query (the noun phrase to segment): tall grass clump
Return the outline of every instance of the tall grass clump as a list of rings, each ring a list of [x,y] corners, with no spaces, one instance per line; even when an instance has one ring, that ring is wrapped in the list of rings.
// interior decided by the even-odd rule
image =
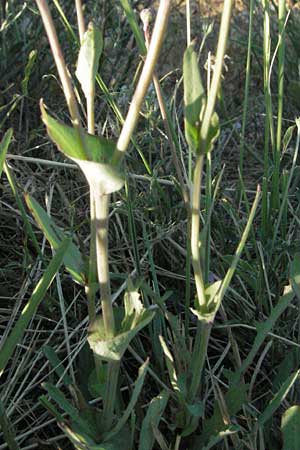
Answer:
[[[298,199],[300,122],[298,117],[286,128],[286,117],[291,114],[285,99],[290,46],[288,27],[290,14],[283,0],[276,5],[268,0],[244,2],[243,13],[248,12],[242,43],[233,38],[232,24],[239,19],[232,0],[224,0],[219,21],[203,23],[200,34],[191,1],[186,1],[179,33],[184,33],[181,74],[173,79],[174,94],[170,93],[169,74],[161,73],[176,31],[170,0],[161,0],[156,11],[150,8],[135,10],[129,0],[101,5],[101,19],[98,5],[80,0],[66,2],[38,0],[29,9],[46,39],[40,40],[51,66],[53,60],[55,75],[42,81],[60,94],[56,99],[45,89],[39,103],[39,117],[48,134],[46,156],[9,153],[19,138],[15,128],[5,130],[0,145],[0,174],[13,206],[10,213],[23,223],[21,248],[25,277],[15,305],[3,308],[10,317],[4,330],[0,355],[1,396],[0,407],[1,449],[37,448],[45,442],[53,447],[98,450],[270,449],[299,450],[297,427],[299,423],[299,278]],[[39,49],[30,49],[21,83],[22,95],[12,102],[21,119],[28,105]],[[225,62],[231,58],[244,75],[237,111],[230,107],[232,87]],[[23,14],[12,0],[1,13],[3,36],[7,36]],[[260,130],[256,149],[251,148],[251,129],[255,116]],[[117,48],[107,30],[128,44],[113,60]],[[253,154],[260,165],[253,183],[248,176]],[[18,162],[36,167],[29,183],[24,169],[14,169]],[[45,135],[38,122],[33,142]],[[126,62],[126,71],[117,72],[117,59]],[[46,210],[36,199],[45,190]],[[52,162],[48,156],[49,139],[54,145]],[[254,81],[261,87],[260,95],[253,96]],[[261,63],[258,81],[254,58]],[[5,124],[12,111],[4,107]],[[41,166],[51,175],[38,176]],[[238,172],[234,184],[230,172]],[[237,70],[230,61],[228,72]],[[1,54],[10,51],[7,42]],[[243,56],[233,54],[237,47]],[[60,107],[54,115],[54,103]]]

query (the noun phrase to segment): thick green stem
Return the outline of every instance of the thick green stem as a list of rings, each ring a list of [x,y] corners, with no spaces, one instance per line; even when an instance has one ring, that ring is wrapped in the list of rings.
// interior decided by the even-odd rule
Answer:
[[[95,202],[92,190],[90,190],[90,245],[89,266],[89,270],[87,292],[88,306],[89,318],[90,324],[95,318],[96,314],[96,310],[95,299],[98,286],[97,279],[97,264],[96,241],[96,231]]]
[[[207,353],[208,344],[212,327],[212,323],[205,321],[198,322],[197,332],[191,367],[192,378],[189,392],[188,397],[188,402],[193,402],[198,392],[201,381],[204,366]]]
[[[108,223],[109,201],[110,195],[100,195],[96,191],[94,193],[96,216],[96,242],[97,264],[98,279],[100,287],[100,291],[102,311],[106,336],[114,336],[115,328],[113,310],[111,298],[109,273],[108,252]]]
[[[100,292],[102,311],[105,333],[107,337],[113,337],[115,333],[115,323],[111,296],[109,272],[108,251],[108,219],[110,195],[100,195],[94,192],[94,196],[96,217],[96,243],[97,263],[98,279],[100,287]],[[119,362],[108,363],[107,376],[107,387],[103,401],[104,406],[103,415],[104,426],[107,431],[110,429],[113,422],[114,412],[119,370]]]

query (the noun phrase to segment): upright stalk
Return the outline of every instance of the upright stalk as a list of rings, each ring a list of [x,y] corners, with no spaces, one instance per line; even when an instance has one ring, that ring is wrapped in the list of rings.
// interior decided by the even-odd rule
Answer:
[[[211,124],[211,119],[215,109],[215,105],[221,76],[227,41],[229,29],[233,0],[225,0],[223,10],[218,42],[215,67],[211,84],[208,94],[207,105],[205,110],[200,132],[199,154],[197,157],[193,179],[193,189],[191,198],[192,208],[191,235],[191,244],[192,262],[194,271],[197,294],[200,308],[205,309],[206,303],[205,288],[201,263],[201,258],[199,242],[200,226],[200,209],[201,185],[204,159],[206,152],[208,135]],[[193,352],[192,361],[192,378],[189,393],[189,398],[192,401],[198,391],[207,351],[211,325],[199,320],[197,330],[196,339]]]
[[[85,159],[89,157],[88,149],[85,148],[79,112],[70,77],[66,67],[67,67],[59,43],[55,28],[48,5],[46,0],[36,0],[44,25],[58,72],[63,88],[64,93],[70,114],[72,123],[78,135],[78,137],[81,142],[83,151],[82,158]]]
[[[285,4],[285,0],[279,0],[278,9],[279,42],[278,49],[278,103],[277,124],[276,143],[274,159],[274,171],[273,175],[272,198],[272,209],[279,209],[279,191],[280,193],[279,184],[280,158],[281,150],[282,126],[283,105],[284,85],[284,69],[285,47],[285,38],[284,34],[285,26],[285,17],[286,13]]]
[[[249,90],[250,83],[251,65],[252,40],[253,21],[254,1],[256,0],[250,0],[249,15],[249,19],[248,42],[247,51],[246,70],[246,74],[244,92],[243,112],[242,119],[241,141],[240,146],[239,169],[241,179],[243,176],[244,157],[245,149],[245,137],[247,121],[248,110]]]

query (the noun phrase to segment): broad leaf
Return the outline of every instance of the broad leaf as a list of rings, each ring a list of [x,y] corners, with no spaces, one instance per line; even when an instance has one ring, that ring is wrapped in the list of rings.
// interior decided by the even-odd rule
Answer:
[[[101,30],[99,29],[91,22],[88,26],[88,28],[84,35],[79,53],[77,65],[76,76],[81,84],[81,86],[86,98],[88,98],[91,93],[94,92],[95,80],[99,63],[100,58],[103,48],[103,38]]]
[[[299,434],[300,426],[300,406],[296,405],[289,408],[283,415],[281,425],[281,429],[282,431],[284,444],[282,450],[300,450],[300,432]]]
[[[79,135],[77,130],[62,123],[56,120],[48,114],[42,102],[41,103],[42,119],[46,126],[49,136],[57,146],[60,151],[77,163],[83,172],[89,184],[95,195],[99,196],[115,192],[122,188],[124,184],[124,178],[121,174],[118,166],[112,164],[112,160],[116,145],[113,141],[102,137],[96,136],[83,132]],[[86,157],[86,151],[91,159],[89,161]]]
[[[199,151],[199,133],[200,129],[201,113],[205,105],[205,94],[201,79],[196,53],[193,45],[190,45],[186,50],[184,55],[183,68],[184,92],[184,103],[185,107],[184,111],[185,123],[185,136],[188,144],[192,151],[197,154]]]
[[[25,198],[27,205],[41,230],[43,231],[44,235],[54,249],[56,250],[66,236],[62,230],[57,226],[35,199],[26,193]],[[73,242],[69,246],[64,258],[64,263],[67,270],[75,281],[82,285],[86,284],[85,264],[82,256],[79,250]]]
[[[120,361],[130,342],[137,333],[148,324],[151,322],[155,314],[155,310],[151,309],[145,309],[139,299],[139,295],[136,290],[129,290],[125,295],[125,309],[121,308],[114,308],[114,312],[117,323],[115,337],[107,336],[106,335],[103,319],[101,316],[96,318],[89,328],[88,342],[93,352],[102,358],[108,361]]]
[[[41,106],[42,119],[47,128],[49,136],[57,146],[60,151],[70,158],[84,160],[86,159],[82,142],[79,138],[76,130],[72,127],[66,125],[58,121],[49,115],[46,110],[42,101],[41,100],[40,108]],[[88,150],[91,157],[92,161],[102,163],[110,163],[115,149],[115,143],[111,140],[101,137],[96,136],[83,132],[82,137],[84,141],[84,145]]]

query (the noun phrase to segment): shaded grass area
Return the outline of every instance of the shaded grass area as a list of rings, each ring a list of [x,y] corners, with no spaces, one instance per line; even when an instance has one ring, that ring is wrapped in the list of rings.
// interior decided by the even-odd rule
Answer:
[[[136,132],[137,152],[132,146],[125,163],[128,173],[127,190],[114,195],[110,214],[109,245],[113,296],[118,303],[127,273],[143,281],[143,302],[156,303],[168,292],[165,302],[168,310],[178,317],[178,331],[183,330],[185,303],[186,215],[174,169],[171,154],[159,113],[154,90],[150,88],[142,111],[143,117]],[[7,158],[21,192],[29,192],[48,210],[59,226],[71,232],[77,232],[78,245],[87,255],[89,228],[86,181],[76,168],[51,166],[34,158],[69,164],[49,140],[41,123],[38,103],[41,96],[57,117],[67,121],[67,111],[61,102],[60,87],[36,7],[10,1],[1,30],[1,134],[11,125],[14,130],[14,140],[8,152],[32,160]],[[211,217],[211,277],[222,278],[228,268],[244,227],[257,183],[262,183],[265,107],[263,90],[262,9],[258,4],[255,11],[249,107],[245,140],[244,195],[238,197],[240,136],[243,107],[248,17],[246,4],[234,15],[222,88],[218,109],[221,122],[221,134],[213,152],[212,173],[214,180],[226,165]],[[92,366],[92,357],[85,342],[87,331],[87,305],[83,289],[71,283],[63,273],[51,287],[18,346],[4,379],[1,397],[21,448],[71,448],[52,418],[37,399],[44,391],[41,385],[46,379],[56,383],[58,378],[42,350],[45,344],[55,348],[70,376],[74,377],[89,401],[93,397],[84,384]],[[300,248],[299,233],[298,183],[300,174],[297,160],[288,195],[286,212],[274,238],[272,233],[263,240],[259,213],[232,283],[213,328],[208,353],[203,393],[207,419],[219,408],[228,389],[228,370],[236,370],[252,349],[258,323],[268,320],[289,278],[290,263]],[[51,258],[51,249],[29,216],[44,256],[40,259],[25,233],[22,220],[6,177],[2,175],[0,209],[1,218],[0,263],[1,335],[11,328],[45,267],[44,262]],[[299,307],[295,298],[276,323],[244,376],[251,389],[243,408],[231,414],[239,425],[241,445],[256,447],[254,433],[256,419],[291,373],[299,368]],[[134,77],[138,70],[139,55],[129,27],[117,1],[104,8],[87,4],[89,15],[105,21],[105,47],[100,66],[100,72],[108,87],[111,96],[124,115],[134,87]],[[166,45],[158,69],[179,140],[181,161],[188,167],[188,154],[183,132],[182,56],[185,46],[183,8],[173,11]],[[286,84],[283,119],[283,133],[292,124],[299,110],[299,86],[298,69],[294,61],[299,57],[298,12],[295,8],[287,25]],[[170,384],[155,332],[149,326],[131,345],[143,360],[149,357],[152,370],[166,385]],[[264,432],[265,448],[281,449],[280,421],[283,411],[290,405],[300,403],[297,380],[276,413],[267,421]],[[96,104],[96,128],[98,133],[117,139],[120,125],[104,94],[98,88]],[[52,6],[70,71],[74,72],[78,46]],[[138,406],[138,415],[143,418],[146,405],[162,388],[150,373]],[[281,173],[282,193],[291,169],[296,137],[295,133],[282,154]],[[176,407],[171,400],[159,429],[168,442],[173,442]],[[128,351],[122,365],[124,384],[132,386],[140,362]],[[204,81],[207,73],[203,68],[209,51],[215,48],[218,20],[216,16],[214,30],[209,36],[200,60]],[[211,18],[200,18],[196,5],[192,21],[193,35],[199,39]],[[28,91],[22,88],[29,52],[37,49],[37,58],[28,78]],[[165,337],[176,353],[176,335],[167,320]],[[74,30],[76,21],[75,12],[63,5]],[[237,448],[228,438],[214,448]],[[190,317],[190,336],[194,336],[196,327],[195,315]],[[276,63],[273,68],[272,89],[276,92]],[[273,26],[273,50],[275,50],[277,29]],[[182,449],[192,448],[188,440],[183,442]],[[191,299],[196,294],[192,278]],[[276,119],[276,97],[274,93],[274,115]],[[203,207],[201,214],[203,222],[206,214]],[[270,154],[270,172],[274,162]],[[63,296],[61,301],[60,280]]]

